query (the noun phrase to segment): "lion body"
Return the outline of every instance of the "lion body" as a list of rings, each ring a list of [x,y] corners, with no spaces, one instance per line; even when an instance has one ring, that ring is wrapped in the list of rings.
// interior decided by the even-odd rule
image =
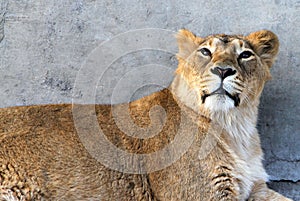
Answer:
[[[208,101],[215,101],[202,91],[193,86],[189,81],[196,80],[194,69],[183,69],[185,57],[183,52],[179,52],[179,66],[176,77],[170,87],[130,103],[127,111],[135,124],[142,128],[146,128],[153,124],[163,124],[161,131],[156,135],[149,138],[141,139],[129,136],[117,125],[113,109],[123,105],[79,105],[75,107],[67,104],[18,107],[0,109],[0,200],[131,200],[209,200],[213,201],[232,200],[290,200],[267,188],[266,184],[267,176],[262,164],[263,155],[261,150],[259,137],[256,127],[258,98],[263,87],[262,80],[253,84],[257,92],[253,98],[247,97],[245,102],[240,94],[240,105],[235,107],[228,103],[228,107],[234,107],[225,111],[211,113]],[[146,169],[139,174],[126,172],[126,167],[115,170],[105,165],[94,157],[86,146],[83,141],[74,122],[74,112],[81,115],[75,118],[83,119],[90,114],[95,116],[104,135],[117,148],[133,154],[147,154],[157,152],[173,141],[178,133],[193,140],[186,152],[182,153],[179,158],[165,168],[155,169],[160,164],[145,165]],[[165,121],[159,115],[149,116],[150,110],[155,106],[161,106],[165,111]],[[121,122],[127,120],[127,116],[119,114]],[[174,149],[166,157],[171,157],[178,150]],[[87,133],[92,132],[87,124],[85,128]],[[108,159],[117,161],[120,159],[116,156]],[[129,162],[128,166],[143,166]],[[187,36],[188,40],[194,40],[193,35]],[[238,104],[237,98],[231,98]],[[184,35],[189,33],[181,33],[180,38]],[[203,102],[199,101],[202,94]],[[102,152],[106,151],[104,146]]]

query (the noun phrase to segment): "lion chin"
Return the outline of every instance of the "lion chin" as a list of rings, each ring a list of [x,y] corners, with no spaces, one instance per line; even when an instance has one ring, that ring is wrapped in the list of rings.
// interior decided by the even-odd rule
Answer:
[[[239,100],[238,95],[234,96],[225,94],[226,93],[214,93],[216,94],[211,94],[202,96],[204,100],[203,101],[205,108],[206,108],[212,112],[216,112],[220,111],[225,112],[233,108],[238,107],[239,103]]]
[[[206,94],[204,93],[201,98],[202,102],[206,108],[212,112],[223,111],[227,111],[232,108],[238,107],[240,102],[239,94],[232,95],[221,86],[213,92],[209,94]]]

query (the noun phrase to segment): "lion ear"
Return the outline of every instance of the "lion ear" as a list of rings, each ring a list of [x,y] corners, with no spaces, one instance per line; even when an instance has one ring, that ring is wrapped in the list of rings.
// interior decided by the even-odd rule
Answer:
[[[266,63],[268,67],[271,67],[274,62],[275,59],[278,52],[279,46],[279,42],[278,38],[273,32],[266,30],[262,30],[260,31],[254,32],[250,34],[246,37],[247,39],[251,44],[253,48],[257,55],[261,57],[262,61]]]
[[[200,43],[201,39],[191,32],[185,29],[180,29],[176,35],[176,37],[177,41],[179,50],[177,56],[178,59],[185,59],[189,57],[198,47]]]

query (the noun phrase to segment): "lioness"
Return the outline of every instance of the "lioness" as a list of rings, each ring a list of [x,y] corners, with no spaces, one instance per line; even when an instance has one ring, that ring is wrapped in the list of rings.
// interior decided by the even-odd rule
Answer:
[[[275,34],[265,30],[252,33],[246,36],[221,34],[201,38],[186,30],[180,30],[177,35],[179,50],[177,57],[179,65],[175,77],[169,88],[130,103],[128,112],[132,121],[140,128],[146,128],[164,123],[158,134],[150,137],[138,138],[130,136],[116,125],[113,113],[114,108],[122,107],[122,105],[79,105],[75,106],[65,104],[6,108],[0,110],[0,196],[2,200],[146,200],[184,200],[220,201],[249,200],[263,201],[290,200],[266,187],[267,175],[262,164],[263,155],[256,126],[259,101],[265,82],[271,78],[270,70],[278,51],[279,43]],[[91,155],[90,148],[83,144],[84,138],[80,138],[78,128],[74,123],[74,112],[80,116],[75,120],[86,119],[85,115],[95,114],[97,123],[109,141],[117,148],[133,154],[146,154],[158,152],[174,141],[179,132],[184,143],[185,137],[193,139],[184,153],[165,168],[155,169],[159,164],[152,160],[128,163],[128,167],[133,166],[141,170],[140,174],[127,172],[125,167],[115,171]],[[157,105],[163,107],[165,111],[161,116],[154,112],[150,113],[150,109]],[[94,132],[88,124],[78,125],[88,134]],[[176,147],[164,156],[166,161],[176,155]],[[118,122],[128,122],[128,116],[120,114]],[[117,163],[122,157],[105,158]],[[109,153],[104,145],[98,154]]]

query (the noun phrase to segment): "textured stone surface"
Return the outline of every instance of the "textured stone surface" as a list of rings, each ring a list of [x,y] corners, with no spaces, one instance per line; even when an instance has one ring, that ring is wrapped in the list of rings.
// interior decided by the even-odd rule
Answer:
[[[300,199],[300,192],[299,188],[300,182],[296,182],[282,181],[275,181],[271,183],[270,182],[269,187],[276,190],[280,193],[288,195],[294,199],[295,201],[299,201]]]
[[[265,163],[268,172],[274,182],[270,186],[299,201],[300,183],[300,95],[299,91],[300,87],[300,1],[296,0],[228,1],[189,1],[177,0],[156,1],[107,0],[103,1],[89,0],[46,1],[24,0],[13,1],[3,0],[0,3],[0,38],[5,37],[0,44],[0,107],[50,103],[71,102],[73,96],[80,96],[80,92],[74,92],[74,86],[76,75],[82,64],[92,50],[104,41],[111,39],[116,35],[134,29],[139,29],[152,27],[166,29],[174,31],[184,27],[191,30],[199,35],[207,35],[213,33],[240,33],[244,34],[261,29],[269,29],[278,34],[281,44],[280,51],[277,62],[272,70],[273,78],[266,86],[262,99],[259,126],[266,158]],[[97,86],[96,102],[105,103],[110,102],[112,90],[116,84],[126,73],[146,64],[159,64],[176,69],[176,62],[173,54],[152,50],[142,50],[124,56],[115,61],[107,70]],[[160,86],[142,86],[132,97],[137,98],[159,88],[172,80],[172,74],[163,76],[160,72],[150,72],[150,74],[139,78],[133,76],[127,87],[133,87],[137,79],[148,79],[148,76],[161,76],[162,82]]]

